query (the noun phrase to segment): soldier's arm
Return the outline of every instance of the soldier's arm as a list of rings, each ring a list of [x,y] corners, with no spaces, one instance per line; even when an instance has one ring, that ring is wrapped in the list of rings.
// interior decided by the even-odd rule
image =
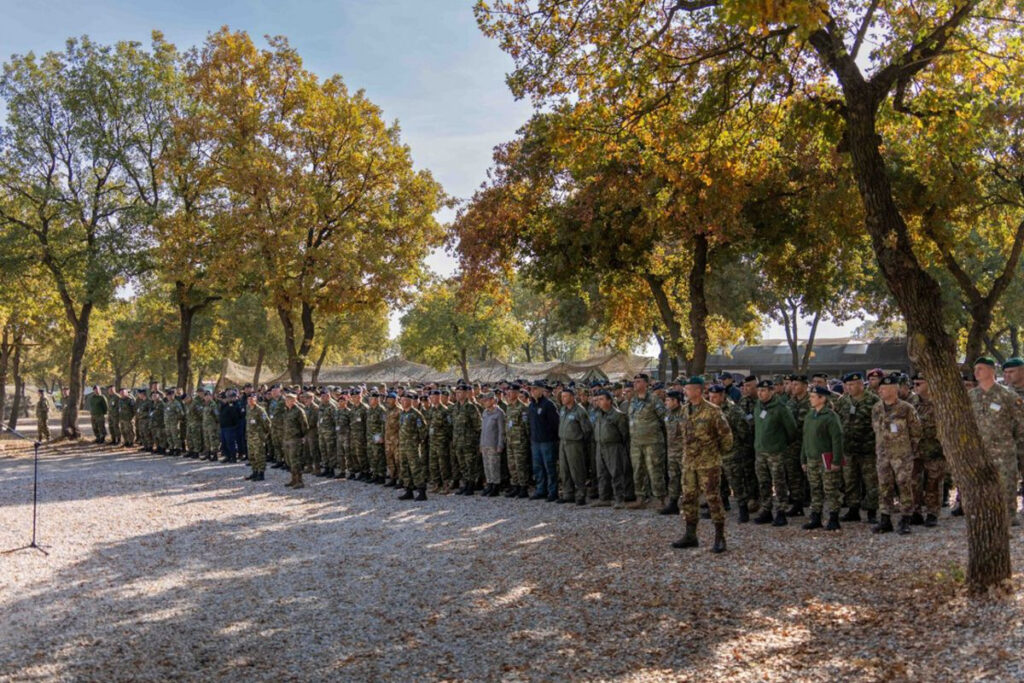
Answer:
[[[844,464],[844,439],[842,426],[837,418],[830,421],[829,429],[833,458],[833,468],[840,467]]]
[[[911,443],[913,451],[917,456],[919,446],[922,436],[922,426],[916,410],[911,407],[908,417],[908,421]]]
[[[792,443],[799,437],[803,435],[797,435],[796,423],[792,411],[785,407],[777,412],[782,416],[782,421],[788,442]]]
[[[727,453],[732,449],[734,441],[732,431],[724,414],[719,411],[716,422],[716,427],[720,448],[722,453]]]

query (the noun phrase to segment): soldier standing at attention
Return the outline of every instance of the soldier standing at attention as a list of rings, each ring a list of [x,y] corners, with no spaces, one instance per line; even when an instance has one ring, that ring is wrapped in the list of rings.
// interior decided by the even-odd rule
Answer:
[[[676,548],[698,547],[697,529],[700,494],[705,496],[715,530],[713,553],[720,553],[726,550],[724,531],[725,516],[721,498],[722,455],[732,449],[733,441],[732,432],[720,409],[703,398],[704,380],[699,375],[688,379],[684,387],[686,402],[683,410],[685,418],[681,421],[683,449],[682,487],[682,507],[685,523],[685,535],[671,545]]]
[[[915,487],[921,492],[914,497],[922,501],[927,515],[923,522],[925,527],[936,527],[941,504],[943,484],[946,476],[946,465],[943,450],[938,438],[934,403],[931,399],[928,383],[923,376],[918,373],[912,379],[914,390],[911,402],[915,409],[921,423],[922,435],[918,450],[919,460],[922,472],[915,474]]]
[[[386,426],[386,411],[380,403],[380,393],[375,389],[370,395],[367,413],[367,436],[368,460],[370,465],[372,477],[372,483],[383,484],[386,480],[385,430]]]
[[[368,482],[372,480],[367,454],[367,406],[362,400],[362,389],[356,386],[350,392],[350,459],[352,463],[353,476],[359,481]]]
[[[302,459],[303,441],[309,428],[305,411],[298,405],[296,393],[289,392],[284,395],[284,408],[281,413],[283,444],[283,451],[290,468],[291,478],[285,486],[297,489],[305,487],[302,479]]]
[[[775,526],[784,526],[788,523],[784,506],[789,498],[786,476],[783,461],[785,452],[798,437],[795,421],[791,412],[774,393],[774,383],[770,380],[762,380],[757,384],[758,401],[755,408],[754,425],[757,479],[759,486],[761,514],[753,521],[758,524],[771,523]],[[773,506],[775,510],[774,518],[772,514]]]
[[[406,490],[398,499],[403,500],[427,501],[426,490],[427,466],[424,451],[428,437],[428,429],[423,415],[412,403],[417,397],[414,392],[407,392],[402,396],[401,403],[403,412],[400,417],[399,446],[402,462],[402,479]],[[415,488],[417,494],[412,494]]]
[[[303,443],[303,471],[309,473],[315,473],[319,471],[320,466],[319,439],[317,427],[317,419],[318,410],[312,391],[307,390],[302,392],[300,399],[301,406],[306,414],[308,427]]]
[[[151,389],[150,393],[151,399],[151,408],[149,424],[154,446],[154,453],[162,455],[166,454],[167,443],[164,426],[165,404],[163,393],[157,389]]]
[[[611,393],[605,389],[595,395],[594,400],[597,411],[594,423],[594,437],[596,452],[599,500],[593,503],[594,506],[610,506],[614,497],[614,509],[622,509],[625,505],[625,480],[627,475],[625,469],[629,457],[628,452],[629,434],[628,419],[624,413],[617,408]]]
[[[319,450],[323,463],[323,467],[316,475],[322,477],[333,478],[335,472],[337,452],[336,445],[336,428],[335,424],[336,408],[329,390],[325,388],[320,390],[320,403],[317,415],[317,431],[319,442]]]
[[[528,408],[532,466],[536,489],[530,500],[546,500],[553,503],[559,499],[557,490],[558,484],[557,459],[558,428],[559,422],[558,410],[547,396],[543,380],[535,380],[530,388],[532,400]]]
[[[37,422],[37,440],[42,443],[49,441],[50,435],[48,426],[49,410],[46,394],[44,389],[40,388],[38,391],[38,399],[36,404],[35,411]]]
[[[402,410],[398,405],[397,394],[390,391],[385,398],[385,412],[384,445],[387,475],[384,486],[398,487],[401,467],[398,451],[399,425],[399,420]],[[434,429],[431,425],[431,452],[434,452]],[[433,408],[428,419],[432,423]],[[435,466],[435,460],[431,458],[431,468]],[[430,402],[434,403],[433,395]]]
[[[836,411],[843,429],[845,462],[843,466],[844,500],[848,510],[840,521],[861,522],[860,512],[862,508],[866,511],[868,522],[875,523],[878,504],[878,480],[875,445],[875,435],[872,423],[872,409],[879,399],[877,393],[866,390],[861,372],[852,372],[844,376],[844,394],[836,403]]]
[[[94,435],[94,442],[98,444],[103,443],[106,437],[106,433],[105,418],[108,411],[107,401],[102,394],[99,385],[92,387],[93,390],[88,401],[88,407],[90,414],[92,428]]]
[[[485,486],[482,492],[483,497],[493,497],[498,495],[501,482],[501,456],[505,446],[505,412],[498,406],[494,393],[487,392],[481,395],[480,399],[484,409],[481,414],[481,427],[479,441],[479,447],[482,460],[485,478]]]
[[[586,504],[588,443],[592,433],[592,426],[586,410],[576,402],[573,390],[564,387],[560,395],[562,407],[559,413],[559,468],[564,493],[558,502],[569,503],[575,499],[576,504],[581,506]]]
[[[879,521],[871,530],[875,533],[885,533],[893,530],[892,520],[893,502],[898,486],[900,511],[899,534],[910,534],[910,520],[913,510],[913,483],[914,459],[921,436],[921,425],[913,406],[898,398],[899,378],[894,374],[883,378],[878,388],[880,399],[872,409],[872,420],[875,438],[881,514]]]
[[[517,384],[510,386],[508,411],[506,413],[506,450],[511,486],[505,497],[528,498],[531,463],[530,450],[528,389]]]
[[[166,406],[164,413],[164,426],[168,447],[168,455],[175,456],[182,454],[184,447],[181,435],[181,423],[184,419],[185,415],[185,408],[183,404],[180,389],[176,389],[172,398]]]
[[[215,400],[211,391],[205,390],[203,394],[203,409],[204,453],[202,459],[216,462],[221,445],[220,426],[220,403]]]
[[[666,395],[665,404],[667,412],[665,418],[665,425],[668,477],[668,504],[658,513],[668,515],[679,515],[678,499],[681,495],[682,461],[682,428],[681,424],[684,419],[682,408],[685,397],[684,393],[676,390],[669,390]]]
[[[801,465],[809,481],[811,500],[811,519],[801,527],[806,530],[822,528],[823,505],[827,502],[829,509],[829,518],[826,529],[830,531],[840,530],[839,513],[842,464],[844,457],[844,444],[842,428],[837,414],[829,408],[830,391],[826,387],[814,386],[809,395],[811,411],[805,418],[802,430],[801,455]]]
[[[343,391],[339,394],[338,406],[335,417],[337,460],[339,471],[335,478],[342,478],[355,477],[350,445],[351,425],[351,411],[349,407],[349,391]]]
[[[1020,398],[1024,399],[1024,358],[1018,357],[1010,357],[1003,365],[1004,380],[1007,386],[1015,391]],[[1018,483],[1024,476],[1024,449],[1019,449],[1017,453],[1018,471]],[[1024,486],[1020,490],[1022,495],[1024,495]]]
[[[482,462],[479,455],[479,440],[481,420],[477,404],[470,400],[470,388],[465,385],[458,385],[456,389],[456,403],[452,410],[452,448],[454,457],[458,459],[459,467],[463,477],[463,485],[455,495],[472,495],[480,478],[480,466]]]
[[[150,428],[150,415],[152,408],[152,402],[144,389],[139,389],[137,393],[137,398],[135,403],[137,436],[140,447],[139,451],[153,452],[152,438]]]
[[[708,398],[710,402],[721,409],[730,427],[733,437],[733,446],[723,457],[723,470],[733,494],[738,502],[738,523],[745,523],[749,521],[749,499],[756,496],[756,489],[748,489],[745,469],[747,460],[753,463],[753,435],[751,427],[742,409],[726,397],[725,386],[716,384],[709,387]],[[723,507],[726,507],[727,500],[723,499]]]
[[[246,413],[247,421],[246,436],[249,461],[252,471],[245,479],[253,481],[263,481],[266,464],[266,453],[270,435],[271,426],[270,419],[266,411],[259,403],[255,394],[250,394],[247,398],[247,409]]]
[[[109,385],[106,389],[106,395],[108,406],[107,421],[108,419],[108,431],[110,435],[110,443],[114,445],[119,444],[121,440],[120,435],[120,418],[118,394],[113,385]]]
[[[785,459],[785,468],[791,508],[787,512],[787,517],[803,516],[803,511],[806,477],[801,466],[801,445],[799,436],[803,433],[803,423],[811,408],[808,390],[808,379],[806,375],[791,375],[789,407],[793,414],[798,437],[786,452]],[[819,382],[814,386],[822,386]]]
[[[123,445],[128,448],[133,447],[136,441],[136,432],[133,421],[136,417],[136,403],[128,389],[122,389],[120,393],[119,404],[120,429]]]
[[[665,460],[665,439],[663,422],[667,412],[663,403],[649,391],[649,376],[643,373],[635,375],[633,384],[634,394],[629,403],[628,415],[630,430],[630,456],[637,500],[628,507],[632,509],[652,508],[659,509],[666,505]]]
[[[191,395],[186,395],[184,401],[186,413],[186,447],[185,456],[191,458],[198,458],[204,447],[202,417],[203,419],[203,405],[198,399]]]
[[[1024,401],[1014,390],[995,382],[995,360],[989,357],[981,357],[974,362],[974,375],[978,385],[968,391],[985,452],[998,470],[1011,526],[1019,526],[1017,511],[1017,487],[1018,479],[1017,454],[1024,446]],[[965,507],[969,506],[970,501],[965,501]]]

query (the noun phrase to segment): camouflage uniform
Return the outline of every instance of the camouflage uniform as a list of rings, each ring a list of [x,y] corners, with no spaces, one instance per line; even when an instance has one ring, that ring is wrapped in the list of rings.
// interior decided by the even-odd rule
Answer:
[[[938,439],[935,407],[932,401],[914,393],[910,401],[916,411],[921,424],[922,434],[915,463],[918,467],[914,473],[915,489],[915,509],[922,508],[928,513],[937,517],[941,509],[943,484],[946,476],[946,464],[941,444]]]
[[[712,521],[717,525],[723,524],[725,518],[721,495],[720,480],[722,465],[722,456],[734,447],[732,433],[727,421],[718,407],[703,399],[698,404],[685,403],[682,411],[685,416],[681,423],[683,451],[682,484],[682,512],[687,525],[697,524],[699,496],[703,494],[708,503]]]
[[[602,501],[612,500],[613,495],[617,504],[623,504],[625,497],[626,464],[629,460],[628,450],[629,442],[629,424],[627,416],[613,405],[608,412],[598,410],[594,425],[593,437],[595,442],[598,474],[598,493]]]
[[[427,464],[424,455],[424,448],[428,439],[428,428],[422,413],[414,407],[402,411],[400,418],[399,435],[399,449],[401,457],[402,477],[402,484],[409,489],[425,489],[427,477]]]
[[[812,410],[805,418],[803,425],[800,458],[809,480],[811,502],[810,506],[813,513],[822,514],[824,505],[827,501],[830,512],[838,512],[840,506],[841,470],[826,470],[823,454],[832,453],[832,468],[841,468],[844,460],[844,442],[841,424],[835,412],[830,409],[826,403],[820,412]]]
[[[807,479],[801,466],[801,445],[799,437],[786,452],[784,464],[785,468],[790,503],[801,507],[809,502],[806,498],[805,493]],[[792,396],[788,406],[793,414],[797,435],[803,435],[803,425],[807,415],[811,412],[809,393],[798,399]]]
[[[756,468],[759,490],[759,501],[763,515],[773,509],[784,512],[783,506],[789,498],[788,485],[783,461],[785,453],[798,436],[792,412],[776,397],[771,397],[766,404],[758,401],[755,408],[754,421],[756,461]]]
[[[369,475],[370,465],[367,458],[367,405],[360,401],[350,405],[350,457],[353,471]]]
[[[37,401],[35,410],[37,422],[37,440],[44,443],[50,439],[50,435],[48,426],[49,412],[49,408],[47,400],[45,396],[41,396]]]
[[[136,401],[135,407],[137,435],[140,446],[148,450],[153,449],[153,441],[150,426],[150,417],[152,410],[152,401],[146,394],[146,397]]]
[[[120,410],[119,397],[115,394],[108,394],[106,398],[108,405],[107,422],[108,420],[108,429],[112,443],[117,443],[121,441],[120,428]]]
[[[747,426],[747,434],[746,441],[740,446],[742,456],[740,470],[745,483],[745,489],[748,494],[750,510],[755,511],[759,504],[759,489],[756,471],[756,460],[754,444],[754,413],[756,409],[757,400],[756,396],[742,396],[736,405],[742,413]]]
[[[370,466],[372,475],[376,478],[383,479],[386,475],[385,435],[387,414],[383,406],[378,403],[376,407],[367,407],[367,422],[366,426],[367,436],[368,461]]]
[[[317,414],[317,433],[319,441],[318,445],[324,468],[329,471],[337,468],[336,426],[335,421],[337,409],[332,400],[328,397],[327,402],[321,400]]]
[[[452,420],[452,443],[453,453],[466,484],[476,486],[482,475],[482,462],[479,452],[479,438],[481,426],[481,419],[479,409],[476,404],[469,401],[464,401],[453,406],[451,414]]]
[[[454,478],[451,463],[451,424],[449,418],[449,409],[440,404],[430,406],[424,416],[428,424],[429,448],[429,479],[439,486],[452,482]],[[396,422],[401,413],[399,408],[396,417]]]
[[[665,471],[665,439],[663,421],[667,412],[663,403],[649,390],[643,397],[634,397],[629,403],[628,413],[630,438],[630,454],[633,476],[634,489],[638,498],[663,498],[666,494]]]
[[[199,454],[204,452],[203,419],[203,406],[200,401],[190,397],[186,410],[187,451],[192,454]]]
[[[384,445],[387,475],[394,483],[399,480],[401,469],[400,459],[398,450],[399,438],[399,419],[402,411],[397,403],[386,409],[384,432]],[[433,443],[433,432],[431,432],[432,440],[430,449],[433,454],[435,450]],[[431,458],[430,463],[432,470],[435,466],[435,458]],[[440,452],[439,447],[436,452]]]
[[[352,414],[346,402],[338,406],[335,416],[336,442],[337,455],[336,460],[339,470],[339,474],[347,472],[354,472],[355,470],[351,456],[350,441],[351,426],[351,418]]]
[[[528,411],[529,405],[519,400],[514,400],[509,405],[506,415],[506,449],[511,485],[527,488],[531,476],[532,462],[529,431],[529,416]]]
[[[101,440],[106,438],[106,434],[105,417],[108,411],[108,407],[106,399],[99,393],[93,392],[90,396],[88,404],[93,432],[95,439]]]
[[[875,444],[875,435],[872,424],[872,409],[879,399],[876,393],[866,391],[856,400],[846,393],[836,403],[835,411],[840,420],[843,431],[845,458],[843,469],[844,491],[844,504],[849,507],[858,507],[870,511],[878,510],[878,479]]]
[[[913,461],[922,434],[920,421],[912,405],[899,399],[891,407],[880,400],[872,408],[872,423],[875,436],[879,491],[879,512],[884,515],[893,515],[893,500],[896,496],[898,487],[900,514],[907,517],[913,514]]]
[[[134,420],[136,417],[136,403],[134,399],[130,396],[123,396],[119,398],[119,416],[120,422],[119,426],[123,445],[130,448],[136,444],[136,431],[134,427]]]
[[[248,407],[247,414],[246,436],[248,456],[253,473],[261,473],[265,471],[266,465],[266,455],[271,432],[271,422],[267,412],[258,402],[255,406]]]
[[[166,405],[164,413],[164,426],[168,447],[174,453],[179,453],[184,450],[184,446],[181,434],[181,424],[185,417],[185,408],[180,398],[176,397],[169,401]]]
[[[285,407],[281,412],[280,416],[282,433],[283,453],[293,476],[301,474],[302,468],[303,445],[304,439],[309,429],[308,419],[305,412],[297,402],[290,408]]]
[[[167,403],[163,397],[158,397],[152,401],[149,425],[155,451],[164,452],[167,447],[167,441],[165,429],[165,414]]]
[[[746,468],[748,463],[753,465],[753,435],[751,425],[747,420],[745,414],[737,404],[727,400],[722,412],[730,427],[733,437],[733,445],[723,456],[723,467],[728,483],[733,495],[738,502],[746,504],[752,498],[756,499],[757,493],[756,488],[748,488]]]
[[[319,408],[315,402],[311,400],[308,404],[304,402],[300,404],[306,414],[307,422],[307,430],[303,439],[303,469],[315,471],[319,469],[320,465],[319,437],[317,425]]]
[[[574,404],[572,408],[562,406],[559,411],[559,470],[562,481],[563,499],[568,501],[575,499],[577,503],[585,503],[587,488],[587,442],[592,434],[592,427],[589,416],[584,408],[578,404]]]
[[[218,401],[212,399],[206,403],[204,398],[203,413],[203,425],[205,454],[211,459],[216,459],[219,452],[221,443],[220,432],[220,405]]]
[[[664,419],[665,423],[666,445],[668,473],[668,483],[667,487],[670,500],[678,500],[681,495],[682,463],[683,452],[682,429],[682,423],[685,419],[682,406],[672,410],[667,408],[667,413]]]
[[[998,470],[1011,522],[1016,519],[1017,505],[1017,478],[1018,474],[1017,455],[1018,449],[1024,448],[1024,402],[1014,390],[997,383],[985,392],[979,385],[968,391],[985,452]]]

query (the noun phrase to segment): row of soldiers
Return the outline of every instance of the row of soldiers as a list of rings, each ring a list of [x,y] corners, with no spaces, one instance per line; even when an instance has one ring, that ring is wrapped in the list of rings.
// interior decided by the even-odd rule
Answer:
[[[656,510],[663,514],[680,514],[680,501],[688,530],[678,547],[694,545],[698,499],[702,498],[716,529],[715,550],[724,550],[724,514],[731,496],[738,506],[738,520],[781,526],[810,508],[806,529],[840,529],[840,522],[860,521],[862,511],[878,534],[893,530],[896,513],[901,534],[915,524],[935,526],[948,479],[926,378],[873,371],[845,375],[839,387],[824,374],[787,376],[781,382],[749,376],[737,386],[727,373],[708,386],[700,376],[660,385],[639,373],[630,384],[579,386],[536,382],[475,386],[399,388],[392,392],[354,388],[246,388],[217,397],[205,391],[194,397],[179,391],[102,392],[96,387],[89,406],[98,440],[105,437],[99,397],[105,399],[108,424],[116,413],[118,432],[110,437],[130,446],[136,434],[144,450],[214,459],[221,450],[229,463],[248,455],[252,470],[247,479],[262,480],[266,466],[290,469],[289,487],[302,488],[304,472],[404,488],[403,499],[425,500],[428,484],[434,492],[529,498],[559,503]],[[1006,384],[997,384],[995,361],[980,357],[969,393],[986,450],[1000,470],[1012,524],[1017,524],[1017,489],[1024,450],[1024,361],[1012,358],[1003,365]],[[963,514],[959,500],[952,514]]]

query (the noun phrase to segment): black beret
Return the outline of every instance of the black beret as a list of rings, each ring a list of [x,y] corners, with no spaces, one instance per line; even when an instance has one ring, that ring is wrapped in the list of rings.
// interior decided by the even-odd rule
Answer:
[[[765,379],[758,382],[757,388],[774,388],[774,382],[769,379]]]
[[[899,384],[899,375],[888,375],[881,378],[881,385],[894,385],[894,386]]]
[[[831,395],[831,391],[826,387],[818,385],[816,385],[810,389],[810,393],[811,393],[827,397]]]
[[[712,384],[708,389],[709,393],[724,393],[726,389],[724,385],[720,384]]]
[[[685,395],[681,392],[675,390],[671,390],[666,393],[667,398],[672,398],[680,402],[685,401]]]
[[[844,382],[863,381],[864,378],[862,373],[858,372],[850,372],[843,376],[842,380]]]

